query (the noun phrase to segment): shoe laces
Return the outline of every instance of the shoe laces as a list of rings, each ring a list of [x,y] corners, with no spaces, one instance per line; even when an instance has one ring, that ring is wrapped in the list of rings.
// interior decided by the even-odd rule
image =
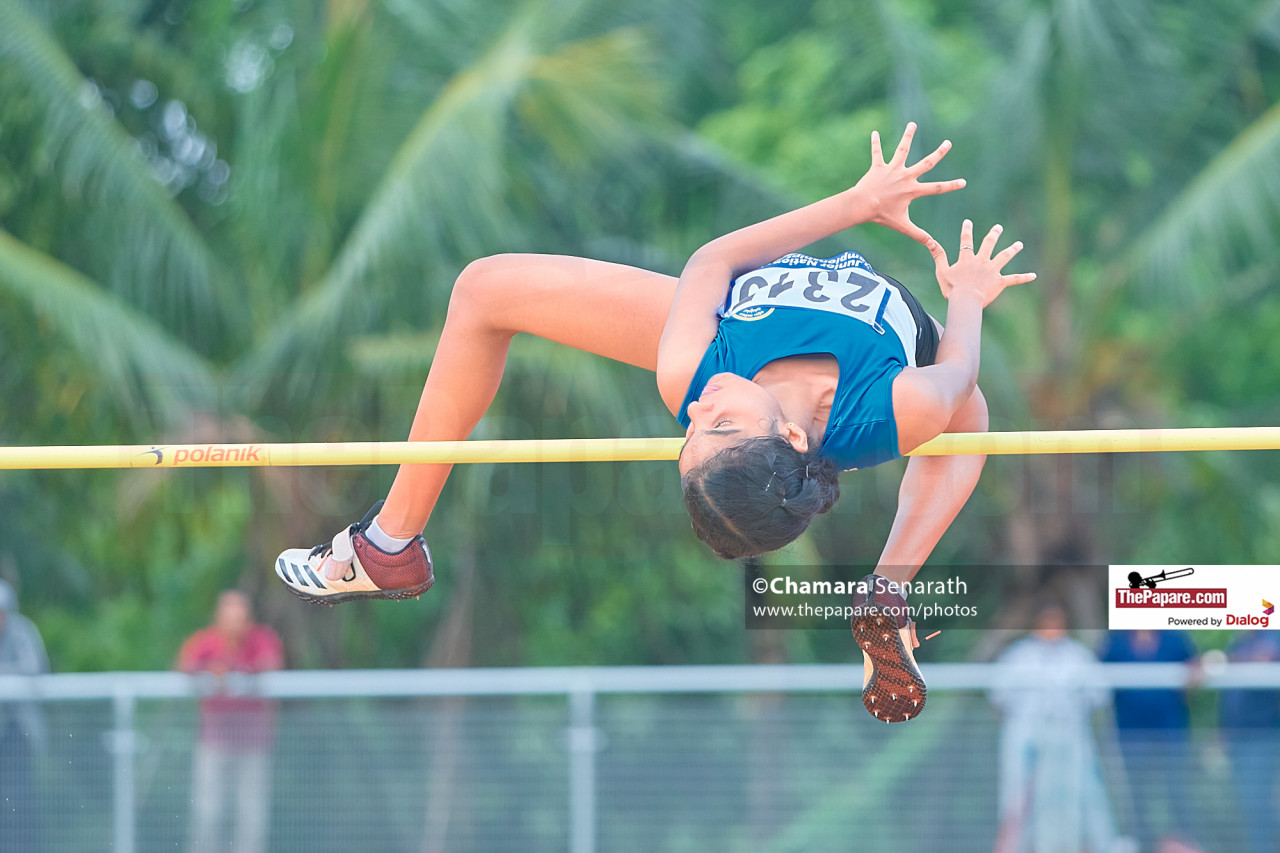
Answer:
[[[351,524],[346,532],[350,536],[361,533],[369,527],[374,518],[385,502],[384,500],[378,500],[367,512],[360,522]],[[309,556],[328,556],[333,550],[332,539],[314,547],[311,551]]]

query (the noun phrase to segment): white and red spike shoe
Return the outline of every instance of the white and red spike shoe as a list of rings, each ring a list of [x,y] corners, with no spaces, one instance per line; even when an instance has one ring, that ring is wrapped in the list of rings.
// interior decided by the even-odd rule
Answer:
[[[396,599],[417,598],[434,584],[433,566],[429,549],[422,535],[416,536],[408,546],[398,553],[387,553],[368,539],[365,533],[381,506],[380,501],[367,513],[362,521],[351,525],[328,542],[311,549],[299,548],[284,550],[277,559],[275,569],[277,576],[299,597],[311,603],[330,605],[357,599]],[[352,554],[351,562],[341,580],[331,580],[324,575],[327,565],[336,550],[341,554]]]

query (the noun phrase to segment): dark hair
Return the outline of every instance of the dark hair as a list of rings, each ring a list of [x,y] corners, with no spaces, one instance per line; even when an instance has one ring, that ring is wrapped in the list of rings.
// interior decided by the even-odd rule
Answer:
[[[751,438],[723,450],[682,476],[683,497],[697,536],[725,560],[753,556],[782,547],[800,537],[815,515],[828,511],[839,497],[838,471],[833,463],[819,455],[815,442],[806,453],[798,452],[781,433]]]

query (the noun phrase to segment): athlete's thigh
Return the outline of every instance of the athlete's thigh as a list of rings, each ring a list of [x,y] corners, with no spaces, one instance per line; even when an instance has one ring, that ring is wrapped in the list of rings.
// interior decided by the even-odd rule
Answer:
[[[526,333],[655,371],[658,345],[675,292],[677,278],[630,266],[567,256],[510,253],[473,262],[458,283],[469,288],[471,301],[479,300],[485,319],[493,328],[512,333]]]

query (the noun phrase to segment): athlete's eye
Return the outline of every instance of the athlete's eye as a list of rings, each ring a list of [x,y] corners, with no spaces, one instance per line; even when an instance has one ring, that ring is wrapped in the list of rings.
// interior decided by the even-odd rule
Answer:
[[[713,428],[720,428],[731,423],[728,419],[719,421],[714,424]]]

